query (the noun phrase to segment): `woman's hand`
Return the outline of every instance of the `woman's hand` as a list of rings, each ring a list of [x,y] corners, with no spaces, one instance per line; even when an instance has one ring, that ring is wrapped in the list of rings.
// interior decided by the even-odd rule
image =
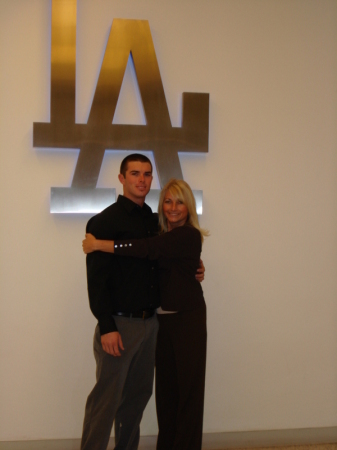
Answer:
[[[205,276],[205,267],[202,260],[200,259],[199,269],[198,267],[197,272],[195,276],[195,277],[197,281],[202,282],[204,280]]]
[[[88,233],[86,235],[85,233],[85,238],[82,242],[82,244],[83,252],[86,254],[90,253],[96,250],[97,250],[96,243],[97,240],[96,239],[92,234]]]

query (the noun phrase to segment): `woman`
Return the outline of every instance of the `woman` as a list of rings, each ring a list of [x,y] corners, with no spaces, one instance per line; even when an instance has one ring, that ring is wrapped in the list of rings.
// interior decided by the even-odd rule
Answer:
[[[147,239],[118,241],[101,241],[88,234],[83,242],[83,249],[85,253],[97,250],[141,258],[158,259],[160,280],[161,306],[158,311],[159,328],[156,353],[156,403],[159,431],[157,445],[157,450],[171,449],[192,450],[201,449],[206,357],[206,307],[200,283],[195,278],[195,273],[199,265],[203,237],[208,235],[207,231],[200,228],[197,215],[194,196],[188,184],[182,180],[173,179],[162,190],[158,206],[160,227],[162,232],[159,236]]]

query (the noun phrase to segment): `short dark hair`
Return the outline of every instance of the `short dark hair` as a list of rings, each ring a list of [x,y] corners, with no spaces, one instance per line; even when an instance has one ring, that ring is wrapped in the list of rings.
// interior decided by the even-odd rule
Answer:
[[[122,160],[120,167],[120,174],[121,174],[125,177],[128,166],[128,163],[131,162],[138,161],[144,163],[149,163],[151,167],[151,174],[153,170],[152,164],[149,158],[144,155],[135,153],[136,154],[133,154],[129,155]]]

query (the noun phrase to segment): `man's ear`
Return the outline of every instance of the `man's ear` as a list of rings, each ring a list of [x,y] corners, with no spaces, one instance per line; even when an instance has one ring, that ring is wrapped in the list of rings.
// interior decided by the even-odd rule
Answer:
[[[125,181],[125,179],[123,175],[124,174],[119,173],[121,174],[118,174],[118,178],[121,184],[124,185]]]

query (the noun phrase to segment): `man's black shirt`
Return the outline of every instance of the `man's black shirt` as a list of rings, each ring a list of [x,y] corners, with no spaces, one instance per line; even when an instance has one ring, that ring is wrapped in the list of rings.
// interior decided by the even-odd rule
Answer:
[[[89,300],[91,310],[98,321],[101,335],[117,330],[112,312],[134,312],[144,309],[155,308],[159,306],[159,293],[157,267],[156,262],[147,259],[119,256],[98,251],[87,254],[87,276]],[[92,234],[98,239],[111,240],[136,239],[154,236],[158,234],[158,219],[157,214],[153,214],[151,208],[145,203],[142,208],[124,196],[119,196],[116,202],[88,221],[86,232]]]

